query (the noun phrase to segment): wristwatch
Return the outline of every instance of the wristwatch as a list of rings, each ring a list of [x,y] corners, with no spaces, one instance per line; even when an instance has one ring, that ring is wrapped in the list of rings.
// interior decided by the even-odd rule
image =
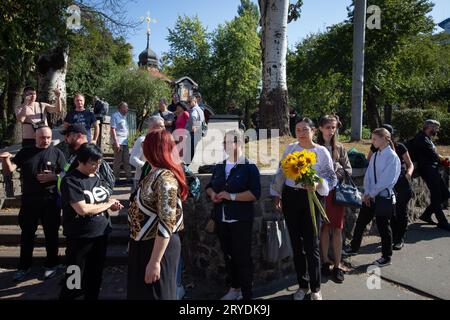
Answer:
[[[236,193],[230,193],[230,198],[232,201],[236,201]]]

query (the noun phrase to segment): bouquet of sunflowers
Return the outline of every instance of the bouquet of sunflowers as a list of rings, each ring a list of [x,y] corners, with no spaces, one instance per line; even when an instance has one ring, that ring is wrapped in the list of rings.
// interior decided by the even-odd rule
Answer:
[[[288,179],[294,180],[296,184],[301,183],[305,185],[314,185],[314,183],[321,183],[322,179],[317,175],[316,170],[311,167],[316,164],[316,153],[305,150],[297,151],[287,155],[281,162],[281,167],[284,174]],[[329,221],[325,212],[315,192],[307,190],[308,199],[314,230],[314,235],[318,236],[317,224],[315,210],[315,205],[319,209],[320,213],[324,220],[328,223]]]

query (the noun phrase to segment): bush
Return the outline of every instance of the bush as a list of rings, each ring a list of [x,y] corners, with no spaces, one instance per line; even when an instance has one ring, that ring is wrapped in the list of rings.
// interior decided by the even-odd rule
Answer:
[[[392,124],[396,132],[396,136],[402,140],[406,140],[412,137],[421,129],[423,122],[423,110],[419,109],[404,109],[402,110],[398,110],[394,111]]]
[[[418,131],[422,129],[423,122],[427,119],[435,119],[441,123],[440,131],[438,135],[438,142],[441,144],[450,144],[450,117],[446,114],[435,109],[403,109],[394,111],[393,118],[393,126],[396,132],[396,136],[405,141],[415,136]]]
[[[439,120],[441,124],[440,131],[438,135],[439,140],[438,140],[440,144],[450,145],[450,116],[446,115]]]

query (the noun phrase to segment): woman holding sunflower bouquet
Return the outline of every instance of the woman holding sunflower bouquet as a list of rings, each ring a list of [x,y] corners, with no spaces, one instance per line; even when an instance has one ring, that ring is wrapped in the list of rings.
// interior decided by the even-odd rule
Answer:
[[[280,167],[274,177],[271,187],[271,193],[274,197],[276,209],[282,209],[288,228],[294,255],[294,261],[299,287],[292,299],[297,300],[303,300],[311,288],[311,300],[322,300],[320,289],[321,283],[319,241],[319,234],[321,217],[327,221],[326,215],[319,199],[328,195],[329,191],[337,184],[337,179],[330,154],[326,148],[313,142],[316,129],[315,124],[308,118],[303,118],[297,122],[295,130],[298,142],[288,145],[283,155]]]

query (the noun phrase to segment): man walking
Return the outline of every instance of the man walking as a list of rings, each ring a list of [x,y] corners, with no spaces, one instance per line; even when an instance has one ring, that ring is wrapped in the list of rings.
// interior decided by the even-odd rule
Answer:
[[[61,209],[57,202],[57,176],[63,169],[66,161],[62,152],[51,145],[52,131],[47,125],[36,129],[36,146],[22,149],[11,160],[11,154],[7,152],[0,154],[3,161],[3,169],[10,173],[17,169],[21,169],[22,191],[21,206],[19,214],[19,224],[21,229],[20,252],[20,259],[18,270],[14,276],[14,281],[22,281],[28,274],[32,265],[32,259],[35,235],[38,225],[38,221],[41,220],[45,236],[45,244],[47,255],[45,264],[46,270],[44,275],[45,279],[51,278],[56,274],[58,262],[58,232],[60,224],[60,215]]]
[[[437,136],[440,128],[440,123],[435,120],[425,120],[422,131],[421,131],[415,136],[413,145],[414,147],[414,153],[417,158],[418,166],[420,175],[426,183],[431,195],[431,202],[419,219],[431,224],[435,224],[430,216],[434,213],[438,221],[437,227],[445,230],[450,231],[450,225],[446,218],[442,208],[442,204],[449,199],[450,195],[448,188],[439,172],[439,165],[442,157],[437,153],[436,148],[431,138]]]
[[[123,165],[126,175],[127,182],[131,180],[131,174],[129,160],[128,133],[128,124],[127,120],[128,106],[126,102],[121,102],[118,107],[118,111],[114,113],[111,117],[111,137],[113,142],[114,156],[113,168],[116,181],[116,184],[120,178],[120,169],[121,165]]]

